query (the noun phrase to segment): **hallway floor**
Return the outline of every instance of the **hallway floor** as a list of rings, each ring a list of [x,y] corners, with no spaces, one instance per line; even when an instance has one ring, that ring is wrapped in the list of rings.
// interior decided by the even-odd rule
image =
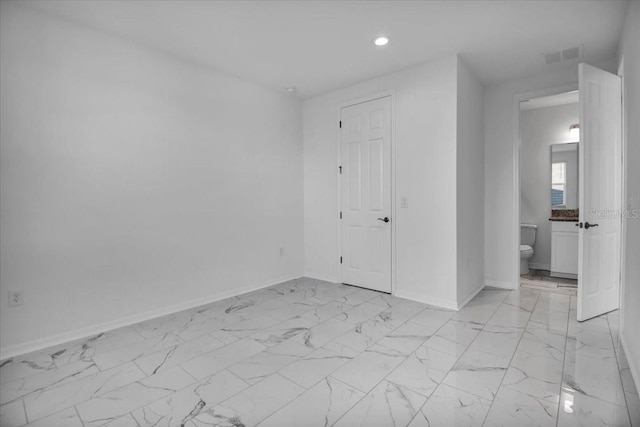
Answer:
[[[528,274],[522,275],[520,277],[520,283],[522,287],[544,291],[576,296],[577,294],[577,279],[571,279],[561,278],[555,277],[551,277],[549,270],[539,270],[531,269]]]
[[[28,426],[277,426],[525,426],[632,425],[640,425],[640,401],[618,339],[618,313],[610,313],[580,324],[575,319],[575,297],[525,288],[515,291],[486,288],[461,310],[454,312],[358,288],[304,278],[194,309],[102,334],[89,339],[2,362],[0,369],[0,423],[3,427]]]

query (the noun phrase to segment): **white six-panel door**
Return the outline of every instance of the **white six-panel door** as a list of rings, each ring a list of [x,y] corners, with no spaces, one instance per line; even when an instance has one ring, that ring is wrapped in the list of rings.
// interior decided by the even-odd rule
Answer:
[[[582,321],[619,308],[620,290],[621,195],[621,167],[622,163],[621,148],[621,80],[618,76],[585,64],[579,64],[580,125],[579,176],[579,196],[580,220],[585,226],[579,230],[579,247],[577,320]]]
[[[391,106],[390,96],[343,108],[341,112],[341,122],[340,143],[342,172],[341,176],[341,278],[344,283],[390,293],[391,289]]]

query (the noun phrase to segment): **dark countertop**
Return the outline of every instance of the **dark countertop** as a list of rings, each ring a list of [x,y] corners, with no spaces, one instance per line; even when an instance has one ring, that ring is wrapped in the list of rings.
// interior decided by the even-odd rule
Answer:
[[[578,222],[580,218],[576,217],[551,217],[550,216],[549,221],[553,221],[572,222]]]

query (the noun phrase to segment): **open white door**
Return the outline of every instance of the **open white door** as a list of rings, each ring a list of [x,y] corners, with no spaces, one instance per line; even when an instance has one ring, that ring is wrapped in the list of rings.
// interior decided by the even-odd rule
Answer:
[[[390,96],[343,108],[341,112],[341,206],[341,279],[344,283],[389,293],[391,289],[391,124],[390,116],[391,108]]]
[[[581,228],[579,234],[579,249],[577,319],[582,321],[619,308],[620,288],[621,196],[621,124],[622,110],[620,77],[585,64],[579,64],[580,147],[579,156],[579,210]]]

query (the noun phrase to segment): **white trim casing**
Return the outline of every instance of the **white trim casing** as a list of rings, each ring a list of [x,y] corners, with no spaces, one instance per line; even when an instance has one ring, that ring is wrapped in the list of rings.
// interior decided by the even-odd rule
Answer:
[[[431,305],[448,309],[454,310],[458,310],[458,306],[457,301],[453,300],[438,298],[429,297],[425,297],[424,295],[412,292],[400,291],[396,291],[395,296],[401,298],[407,299],[425,304]]]
[[[622,110],[622,122],[621,145],[622,164],[621,167],[621,209],[626,210],[631,208],[627,194],[628,183],[627,182],[627,125],[628,119],[625,107],[625,88],[624,65],[624,58],[621,56],[618,66],[618,74],[621,78]],[[628,217],[624,214],[621,219],[620,260],[620,327],[621,332],[624,328],[624,324],[625,298],[624,300],[626,281],[626,257]],[[636,384],[639,384],[637,375],[635,378]]]
[[[508,289],[513,289],[512,282],[503,281],[499,281],[486,279],[484,284],[485,286],[489,286],[497,288]],[[519,280],[518,278],[518,282],[519,284]]]

